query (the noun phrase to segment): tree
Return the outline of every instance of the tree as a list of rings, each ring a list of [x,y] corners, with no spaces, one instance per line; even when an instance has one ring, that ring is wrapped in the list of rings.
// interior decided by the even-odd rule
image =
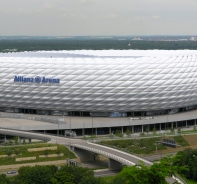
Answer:
[[[154,127],[152,131],[155,136],[156,133],[156,128]]]
[[[148,126],[145,130],[145,131],[148,135],[149,131]]]
[[[131,133],[130,129],[127,129],[125,133],[126,133],[126,134],[128,137]]]
[[[174,165],[178,166],[179,167],[188,166],[186,167],[190,169],[187,169],[178,171],[179,173],[184,175],[186,178],[191,179],[195,181],[197,181],[197,167],[196,169],[197,161],[197,149],[186,149],[186,150],[178,152],[174,159]]]
[[[144,165],[139,165],[141,166],[124,167],[122,171],[116,176],[112,184],[121,184],[125,183],[130,184],[136,183],[135,184],[156,184],[167,184],[167,182],[165,180],[165,178],[166,174],[162,172],[156,170],[156,166],[152,167],[154,166],[149,167]]]
[[[51,181],[52,181],[52,184],[60,184],[64,183],[69,184],[103,184],[103,180],[102,179],[94,178],[94,174],[93,171],[87,168],[80,167],[74,166],[62,166],[55,174]]]
[[[186,166],[180,167],[173,164],[173,158],[169,157],[168,157],[161,159],[160,163],[155,163],[151,166],[149,167],[142,164],[141,164],[137,166],[128,167],[128,166],[123,168],[123,169],[114,179],[112,183],[113,184],[121,184],[125,183],[130,184],[136,183],[134,184],[167,184],[165,178],[168,177],[173,174],[180,170],[184,170],[188,168],[184,167]]]
[[[5,174],[0,174],[0,184],[10,184],[10,182],[8,178],[7,178]]]
[[[56,172],[57,171],[57,167],[55,166],[38,166],[38,165],[34,167],[27,166],[23,167],[20,168],[18,172],[19,174],[16,179],[18,183],[22,183],[41,184],[51,184],[51,180],[53,176]]]

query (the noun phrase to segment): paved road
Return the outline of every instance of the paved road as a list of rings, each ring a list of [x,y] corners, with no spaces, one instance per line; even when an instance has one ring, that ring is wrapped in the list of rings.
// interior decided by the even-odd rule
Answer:
[[[114,171],[106,170],[104,171],[94,172],[94,176],[97,177],[111,176],[113,176],[119,173],[119,171]]]

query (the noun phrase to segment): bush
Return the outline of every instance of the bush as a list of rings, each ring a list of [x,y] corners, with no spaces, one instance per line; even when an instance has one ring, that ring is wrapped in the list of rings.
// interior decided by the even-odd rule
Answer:
[[[153,131],[153,135],[156,135],[156,128],[153,128],[152,133]]]
[[[127,129],[125,133],[126,133],[126,134],[128,137],[131,133],[130,129]]]
[[[177,130],[178,133],[181,133],[181,129],[180,126]]]

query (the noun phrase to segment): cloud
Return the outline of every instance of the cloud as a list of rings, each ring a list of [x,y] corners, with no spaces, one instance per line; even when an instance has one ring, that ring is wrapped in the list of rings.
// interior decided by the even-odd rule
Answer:
[[[89,5],[94,3],[94,1],[92,0],[80,0],[80,3],[78,4],[83,5]]]
[[[154,16],[140,16],[134,17],[134,20],[137,21],[145,21],[158,20],[160,19],[160,16],[156,15],[152,15]]]

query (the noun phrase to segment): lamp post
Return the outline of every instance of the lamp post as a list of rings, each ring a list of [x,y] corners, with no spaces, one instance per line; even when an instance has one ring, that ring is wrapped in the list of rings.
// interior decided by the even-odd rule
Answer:
[[[131,134],[131,130],[130,123],[131,118],[129,118],[129,130]]]
[[[70,132],[71,130],[71,115],[70,117]]]
[[[93,134],[93,116],[92,118],[92,136]]]

